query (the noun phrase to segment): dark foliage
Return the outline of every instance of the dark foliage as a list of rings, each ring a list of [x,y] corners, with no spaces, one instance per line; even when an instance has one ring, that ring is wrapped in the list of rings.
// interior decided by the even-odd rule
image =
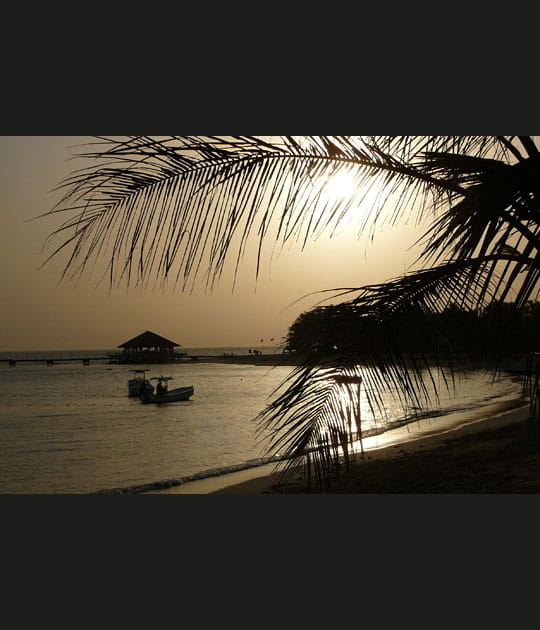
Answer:
[[[482,311],[469,311],[452,305],[439,313],[431,313],[426,316],[429,329],[436,338],[437,347],[446,353],[458,353],[462,356],[497,352],[526,354],[537,351],[540,347],[540,302],[529,301],[518,311],[514,303],[502,302],[492,303]],[[285,351],[305,355],[329,354],[356,344],[358,354],[369,352],[369,322],[366,316],[361,315],[353,304],[343,303],[334,305],[320,306],[301,314],[290,327],[285,343]],[[417,351],[423,349],[419,344]]]

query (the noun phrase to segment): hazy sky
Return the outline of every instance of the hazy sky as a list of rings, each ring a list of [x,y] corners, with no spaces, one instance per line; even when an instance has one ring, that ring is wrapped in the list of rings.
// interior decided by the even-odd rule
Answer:
[[[379,282],[401,274],[414,260],[417,250],[410,249],[420,230],[410,227],[388,228],[378,234],[372,246],[365,238],[358,240],[353,223],[334,238],[321,238],[302,251],[298,246],[282,253],[271,263],[267,260],[259,280],[255,282],[255,263],[249,259],[244,260],[234,293],[230,275],[210,294],[202,286],[191,295],[170,289],[166,292],[117,289],[110,290],[106,283],[95,287],[99,278],[82,279],[77,285],[60,283],[61,261],[54,261],[38,271],[45,257],[42,247],[48,234],[59,225],[58,219],[30,220],[51,208],[58,197],[52,188],[83,163],[69,159],[80,149],[75,146],[90,141],[91,137],[61,136],[0,136],[0,279],[1,303],[0,350],[107,349],[112,348],[148,329],[188,347],[215,346],[250,346],[271,345],[270,338],[280,341],[296,317],[316,304],[322,298],[312,296],[292,305],[299,298],[314,291]]]

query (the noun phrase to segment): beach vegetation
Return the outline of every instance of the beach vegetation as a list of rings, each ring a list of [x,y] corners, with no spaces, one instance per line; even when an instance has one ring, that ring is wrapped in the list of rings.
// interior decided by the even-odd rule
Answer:
[[[338,462],[348,457],[348,446],[360,433],[359,386],[367,393],[373,410],[383,406],[383,391],[393,390],[407,408],[429,406],[440,381],[433,377],[434,371],[448,364],[448,347],[439,325],[453,313],[467,319],[469,326],[477,326],[482,315],[485,344],[501,350],[518,317],[532,316],[540,278],[540,154],[535,136],[185,136],[155,137],[140,136],[121,138],[100,137],[84,155],[91,165],[66,178],[61,185],[66,194],[50,214],[68,215],[50,237],[61,240],[50,256],[68,252],[63,278],[75,278],[89,271],[97,261],[106,260],[104,272],[112,286],[123,282],[140,286],[172,280],[181,290],[190,290],[198,281],[213,289],[230,258],[238,270],[249,242],[256,242],[255,270],[258,275],[267,241],[282,246],[296,241],[301,246],[324,233],[332,234],[343,222],[354,221],[359,235],[375,238],[379,225],[412,222],[424,226],[418,261],[400,276],[370,286],[340,287],[321,296],[335,306],[303,317],[304,330],[315,321],[319,331],[305,360],[293,371],[284,386],[257,419],[269,449],[287,456],[283,470],[304,470],[308,477],[327,482],[340,470]],[[339,177],[341,194],[330,193]],[[290,343],[300,330],[292,324]],[[452,387],[451,377],[442,386]]]
[[[465,310],[455,305],[450,306],[439,312],[431,312],[426,315],[430,320],[430,326],[438,335],[438,347],[449,353],[472,357],[486,353],[525,354],[538,351],[540,347],[540,302],[531,300],[527,302],[523,308],[518,310],[513,302],[495,302],[488,305],[485,309],[478,311]],[[361,320],[353,308],[346,304],[331,304],[313,308],[300,314],[290,327],[284,343],[284,351],[300,355],[335,352],[338,348],[337,344],[341,339],[344,331],[349,335],[354,335]],[[498,329],[499,334],[493,334],[494,329]],[[361,342],[359,337],[356,341],[359,346]]]

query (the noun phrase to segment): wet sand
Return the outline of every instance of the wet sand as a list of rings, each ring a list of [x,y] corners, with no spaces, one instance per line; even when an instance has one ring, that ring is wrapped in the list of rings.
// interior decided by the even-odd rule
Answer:
[[[300,478],[282,481],[273,464],[160,490],[159,494],[260,494],[379,493],[540,493],[540,440],[537,436],[536,429],[529,420],[529,406],[515,398],[473,412],[469,411],[457,416],[420,421],[364,441],[365,457],[356,459],[348,475],[344,474],[328,488],[310,487]]]
[[[259,480],[250,487],[250,482],[226,488],[218,492],[227,494],[250,493],[274,493],[279,494],[302,493],[364,493],[390,494],[397,493],[457,493],[461,494],[480,493],[540,493],[540,442],[536,430],[529,420],[529,409],[527,405],[467,424],[453,430],[374,450],[366,454],[365,459],[356,462],[348,475],[342,474],[340,479],[327,488],[310,487],[302,480],[296,480],[276,485],[277,480],[269,477],[265,486]]]

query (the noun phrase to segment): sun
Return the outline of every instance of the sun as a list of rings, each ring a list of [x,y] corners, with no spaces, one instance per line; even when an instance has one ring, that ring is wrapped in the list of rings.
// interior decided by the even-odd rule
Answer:
[[[332,201],[341,201],[346,199],[350,199],[356,195],[358,191],[358,185],[352,172],[348,171],[339,171],[332,175],[322,179],[321,182],[321,193],[325,200]]]
[[[321,235],[324,230],[330,230],[332,236],[347,232],[355,233],[358,237],[364,228],[370,216],[381,212],[391,191],[385,188],[384,184],[377,177],[367,177],[352,166],[343,165],[326,174],[321,174],[313,180],[312,199],[317,203],[316,216],[317,237]]]

